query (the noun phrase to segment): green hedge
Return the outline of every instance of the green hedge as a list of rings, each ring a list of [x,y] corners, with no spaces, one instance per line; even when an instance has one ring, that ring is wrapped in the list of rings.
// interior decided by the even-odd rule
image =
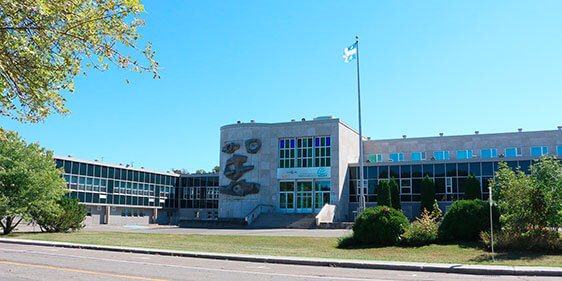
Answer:
[[[489,231],[490,227],[489,207],[488,203],[478,199],[473,200],[459,200],[453,203],[450,208],[446,213],[438,229],[439,239],[445,241],[456,241],[460,240],[465,241],[477,241],[481,231]],[[497,207],[494,206],[493,211],[493,223],[495,228],[499,228],[499,213]]]
[[[399,211],[387,206],[378,206],[374,208],[368,208],[357,218],[353,227],[353,239],[361,244],[370,245],[396,245],[399,241],[399,237],[409,225],[408,219]]]

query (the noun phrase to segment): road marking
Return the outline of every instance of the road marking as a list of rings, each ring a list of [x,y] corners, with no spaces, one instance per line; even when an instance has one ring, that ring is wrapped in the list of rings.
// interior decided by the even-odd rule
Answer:
[[[115,274],[99,272],[80,270],[76,269],[56,267],[40,265],[29,264],[14,262],[4,261],[0,261],[0,264],[16,265],[19,266],[31,267],[56,270],[74,272],[87,274],[98,275],[116,277],[131,279],[143,280],[158,281],[166,281],[168,280],[150,278],[135,276]]]

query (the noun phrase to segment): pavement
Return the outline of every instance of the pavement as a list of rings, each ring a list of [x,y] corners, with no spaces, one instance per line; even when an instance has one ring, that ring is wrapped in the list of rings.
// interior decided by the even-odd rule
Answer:
[[[255,236],[278,236],[301,237],[340,237],[353,234],[351,229],[285,229],[281,228],[277,229],[258,229],[236,228],[223,228],[219,229],[207,228],[182,228],[172,225],[163,225],[152,224],[148,225],[86,225],[83,231],[96,231],[119,232],[144,233],[180,234],[213,235],[232,235]],[[37,232],[41,229],[32,225],[22,225],[18,226],[17,232]]]
[[[7,239],[1,238],[0,243],[4,244],[2,248],[6,245],[18,245],[26,247],[35,246],[42,246],[81,249],[125,253],[191,258],[204,259],[218,261],[227,261],[248,262],[262,264],[272,264],[302,266],[313,266],[316,268],[334,268],[357,269],[383,270],[417,272],[434,273],[464,274],[487,275],[533,276],[548,277],[562,277],[562,267],[505,266],[485,265],[444,264],[434,263],[400,262],[356,260],[314,258],[286,257],[230,254],[195,252],[126,247],[91,245],[60,242],[38,241],[18,239]],[[5,257],[0,257],[1,261]]]
[[[297,265],[185,257],[161,255],[151,255],[127,252],[101,251],[75,248],[53,247],[8,243],[0,243],[0,280],[18,281],[41,280],[151,280],[155,281],[176,280],[245,280],[249,281],[266,280],[276,281],[327,280],[433,280],[445,281],[452,280],[560,280],[560,277],[493,275],[473,275],[438,272],[425,272],[401,270],[390,270]]]

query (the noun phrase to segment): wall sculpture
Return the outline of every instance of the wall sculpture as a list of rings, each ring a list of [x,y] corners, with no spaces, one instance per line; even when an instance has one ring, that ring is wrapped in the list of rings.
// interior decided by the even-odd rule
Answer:
[[[220,187],[220,193],[235,196],[244,196],[250,194],[258,194],[260,186],[259,183],[248,182],[244,179],[240,180],[243,175],[255,167],[252,165],[245,165],[248,159],[248,156],[233,153],[240,148],[240,144],[233,142],[228,142],[221,148],[222,152],[229,154],[233,154],[226,162],[223,174],[231,180],[230,184]],[[261,140],[253,138],[255,139],[249,139],[245,141],[245,145],[247,153],[254,154],[258,153],[261,147]]]

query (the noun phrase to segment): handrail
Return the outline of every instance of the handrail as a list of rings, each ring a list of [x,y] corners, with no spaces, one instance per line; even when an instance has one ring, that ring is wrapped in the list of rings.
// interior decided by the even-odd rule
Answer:
[[[263,207],[274,207],[273,205],[267,204],[259,204],[251,210],[245,217],[244,219],[245,221],[248,225],[252,223],[261,213],[262,206]],[[259,210],[259,212],[256,211]]]

